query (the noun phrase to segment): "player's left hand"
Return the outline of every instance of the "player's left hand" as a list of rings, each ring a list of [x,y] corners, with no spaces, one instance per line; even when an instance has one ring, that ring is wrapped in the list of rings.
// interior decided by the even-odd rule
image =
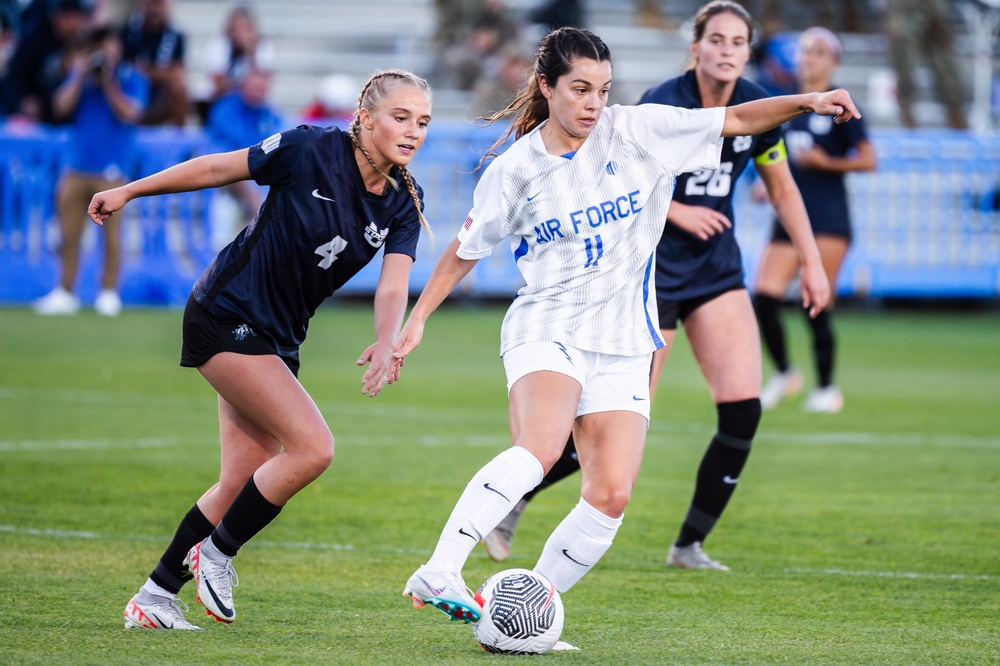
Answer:
[[[399,368],[401,364],[395,363],[391,357],[391,348],[387,345],[380,343],[375,343],[367,348],[357,361],[357,365],[362,366],[366,363],[370,364],[362,378],[362,394],[374,397],[387,385],[399,380]]]
[[[833,116],[836,123],[843,123],[853,118],[861,119],[861,115],[847,91],[842,88],[823,93],[817,93],[811,109],[821,115]]]

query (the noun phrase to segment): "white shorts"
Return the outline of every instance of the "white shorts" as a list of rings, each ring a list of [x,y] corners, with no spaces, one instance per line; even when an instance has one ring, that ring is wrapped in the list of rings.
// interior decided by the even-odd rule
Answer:
[[[638,413],[649,420],[650,414],[649,382],[652,354],[636,356],[626,356],[587,351],[567,346],[557,342],[533,342],[519,345],[508,351],[503,357],[507,378],[508,395],[512,386],[522,377],[532,372],[547,370],[566,375],[578,381],[583,389],[577,409],[577,416],[599,412],[624,410]]]

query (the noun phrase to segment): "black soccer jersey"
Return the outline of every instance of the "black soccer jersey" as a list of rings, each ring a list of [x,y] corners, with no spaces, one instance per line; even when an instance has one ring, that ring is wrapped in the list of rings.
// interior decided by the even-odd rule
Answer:
[[[741,286],[744,280],[741,256],[732,227],[704,241],[668,222],[656,252],[656,292],[659,299],[676,301],[694,298]],[[720,212],[734,223],[732,201],[735,182],[752,159],[766,154],[782,141],[781,129],[776,129],[757,136],[728,137],[724,139],[720,168],[679,175],[671,200],[690,205],[704,206]],[[638,103],[656,103],[694,109],[702,108],[702,102],[695,74],[692,69],[682,76],[664,82],[645,93]],[[767,97],[766,91],[758,85],[741,78],[737,82],[728,106]]]
[[[302,126],[271,136],[249,150],[249,169],[256,182],[271,188],[255,219],[217,256],[195,284],[193,297],[217,319],[247,323],[256,334],[269,336],[280,356],[296,358],[310,319],[320,304],[372,260],[379,248],[415,258],[420,225],[416,207],[404,184],[397,191],[388,185],[382,195],[371,194],[365,188],[349,136],[339,129]],[[416,188],[422,202],[422,189]]]
[[[832,117],[810,113],[794,119],[784,126],[790,158],[791,172],[802,194],[811,225],[815,233],[829,233],[850,237],[851,233],[847,192],[844,174],[819,170],[797,168],[794,157],[796,153],[816,145],[832,157],[844,157],[868,137],[863,118],[852,119],[849,123],[835,124]],[[778,232],[777,237],[787,238],[786,234]]]

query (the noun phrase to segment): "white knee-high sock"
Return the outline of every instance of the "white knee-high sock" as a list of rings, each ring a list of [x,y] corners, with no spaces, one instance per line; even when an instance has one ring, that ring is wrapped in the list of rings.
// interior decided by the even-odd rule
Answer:
[[[578,582],[599,560],[610,547],[624,516],[611,518],[594,508],[581,498],[576,506],[556,528],[550,536],[534,569],[552,582],[560,593],[565,592]]]
[[[498,455],[477,472],[469,483],[453,509],[427,566],[436,570],[461,570],[475,545],[497,525],[510,511],[523,495],[541,482],[544,472],[541,464],[534,455],[522,447],[514,446]]]

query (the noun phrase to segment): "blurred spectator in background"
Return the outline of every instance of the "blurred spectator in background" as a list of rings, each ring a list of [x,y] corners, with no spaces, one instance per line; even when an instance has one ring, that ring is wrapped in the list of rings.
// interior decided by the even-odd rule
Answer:
[[[667,29],[676,29],[676,24],[666,16],[661,6],[660,0],[635,0],[635,21],[637,26],[644,27]]]
[[[490,116],[505,109],[515,98],[530,76],[535,58],[534,50],[520,40],[515,40],[504,45],[496,58],[492,60],[487,69],[476,85],[473,103],[473,110],[476,117]]]
[[[288,124],[279,112],[269,102],[272,72],[252,66],[243,76],[236,90],[223,96],[212,105],[205,130],[217,151],[226,152],[257,144],[264,139],[287,128]],[[264,198],[264,191],[251,180],[236,182],[223,190],[234,198],[239,207],[239,216],[217,220],[220,228],[213,231],[217,241],[228,243],[239,229],[233,228],[235,219],[241,220],[244,224],[255,216]]]
[[[914,73],[920,60],[926,60],[932,69],[938,101],[946,107],[948,126],[963,130],[968,126],[964,111],[964,87],[954,48],[954,39],[949,16],[947,0],[888,0],[886,19],[886,30],[890,45],[893,64],[897,79],[897,96],[901,124],[905,127],[917,127],[917,122],[914,115],[916,92]]]
[[[323,77],[318,86],[314,99],[300,114],[304,120],[313,121],[327,120],[333,123],[348,125],[353,118],[355,109],[357,108],[359,84],[352,76],[342,73],[337,73]]]
[[[503,45],[517,39],[520,31],[520,24],[512,15],[502,0],[484,0],[477,3],[439,2],[437,6],[447,5],[448,14],[438,16],[439,27],[436,39],[438,50],[433,78],[434,84],[446,88],[461,90],[472,90],[482,74],[485,61],[495,56]],[[447,29],[441,22],[449,22],[449,16],[453,18]]]
[[[255,18],[248,7],[236,4],[230,11],[226,19],[224,33],[216,37],[208,44],[204,67],[210,77],[210,89],[202,94],[197,104],[199,115],[203,123],[207,122],[209,107],[220,97],[237,89],[244,76],[250,69],[257,67],[267,71],[274,71],[274,51],[273,44],[260,36]]]
[[[585,13],[582,4],[582,0],[545,0],[529,13],[527,18],[530,23],[545,25],[546,33],[562,27],[573,27],[582,28],[586,27]]]
[[[829,307],[812,317],[804,310],[811,334],[817,385],[803,404],[804,411],[816,413],[836,413],[843,407],[843,396],[833,381],[835,365],[835,339],[832,322],[832,314],[837,276],[851,241],[852,231],[845,177],[846,173],[875,170],[876,158],[863,118],[837,125],[830,118],[809,113],[792,120],[784,126],[792,174],[802,196],[827,278],[833,290]],[[787,233],[779,224],[774,224],[771,239],[763,254],[756,285],[755,305],[763,340],[776,369],[761,393],[761,404],[766,410],[775,407],[782,399],[795,393],[802,387],[802,376],[791,364],[779,308],[790,284],[799,271],[800,261]],[[812,27],[802,32],[796,61],[800,93],[825,92],[833,88],[832,79],[842,60],[843,50],[839,38],[825,27]]]
[[[763,36],[755,46],[753,53],[756,74],[754,78],[771,96],[793,94],[798,89],[795,74],[795,56],[798,46],[798,35],[790,31],[783,30],[781,20],[775,17],[762,22]]]
[[[78,269],[81,237],[88,218],[86,212],[89,202],[95,193],[124,184],[132,171],[138,123],[149,96],[149,83],[135,68],[121,60],[121,45],[116,31],[109,27],[102,27],[86,34],[68,49],[67,75],[53,95],[53,113],[58,120],[71,123],[72,129],[66,168],[56,188],[56,202],[61,230],[61,274],[59,283],[48,295],[35,302],[35,311],[42,315],[72,315],[79,309],[80,301],[73,293]],[[100,315],[117,316],[122,306],[117,289],[120,260],[120,220],[112,218],[105,222],[103,268],[99,293],[93,305]]]
[[[6,75],[0,84],[0,94],[6,113],[33,122],[53,123],[52,96],[62,79],[62,61],[66,47],[80,36],[88,26],[94,6],[94,0],[35,0],[22,17],[21,31],[8,64]]]
[[[138,0],[122,32],[125,60],[135,65],[148,79],[151,85],[151,98],[141,123],[151,125],[167,123],[183,127],[187,118],[189,100],[186,82],[185,55],[185,35],[171,24],[171,0]]]
[[[20,25],[19,7],[16,0],[0,0],[0,78],[6,74],[6,66],[16,44],[17,35]],[[0,118],[5,114],[0,108]]]

